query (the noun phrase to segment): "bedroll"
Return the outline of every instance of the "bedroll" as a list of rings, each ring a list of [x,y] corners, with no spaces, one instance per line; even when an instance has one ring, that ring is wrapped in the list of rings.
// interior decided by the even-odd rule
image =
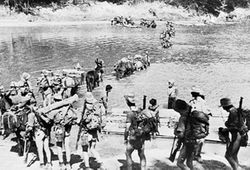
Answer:
[[[192,134],[193,138],[197,139],[201,139],[206,137],[209,133],[209,119],[208,115],[200,111],[192,111],[189,118],[190,127],[191,125]]]

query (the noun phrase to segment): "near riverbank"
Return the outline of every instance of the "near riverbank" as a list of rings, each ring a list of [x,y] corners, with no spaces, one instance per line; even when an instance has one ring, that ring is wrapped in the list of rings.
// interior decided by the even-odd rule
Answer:
[[[36,25],[48,23],[61,24],[66,23],[81,24],[81,22],[92,21],[110,21],[113,17],[118,16],[122,16],[126,17],[131,16],[134,20],[138,21],[142,18],[151,19],[158,21],[171,21],[177,23],[192,25],[209,24],[221,24],[226,23],[226,18],[229,14],[223,12],[217,17],[210,15],[197,15],[197,13],[191,10],[187,11],[187,10],[181,7],[177,7],[166,4],[162,2],[153,2],[151,3],[147,2],[141,3],[134,5],[130,5],[126,3],[122,5],[117,5],[112,3],[104,2],[97,2],[89,5],[85,4],[79,5],[68,5],[63,7],[57,6],[52,6],[44,7],[38,6],[33,9],[36,15],[25,15],[24,13],[20,13],[10,12],[8,8],[0,5],[0,26],[15,26]],[[250,8],[239,8],[230,13],[230,15],[236,15],[237,16],[228,22],[234,22],[245,21],[249,20],[250,16]],[[155,12],[156,16],[154,16],[148,11],[151,10]]]

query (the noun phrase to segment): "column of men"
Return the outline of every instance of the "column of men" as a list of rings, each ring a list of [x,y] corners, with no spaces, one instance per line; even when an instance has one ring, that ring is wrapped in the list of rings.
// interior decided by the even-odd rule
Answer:
[[[27,73],[23,73],[19,82],[11,82],[10,89],[5,91],[2,85],[0,88],[1,94],[0,107],[1,105],[1,114],[7,111],[9,107],[11,111],[15,113],[23,108],[28,107],[32,111],[27,113],[26,136],[32,136],[36,144],[41,168],[52,168],[51,155],[49,144],[51,131],[53,131],[55,135],[55,139],[58,152],[59,166],[60,169],[71,169],[70,160],[71,153],[70,148],[70,133],[72,125],[76,123],[80,126],[80,135],[84,161],[85,161],[85,169],[89,169],[89,162],[88,151],[92,152],[98,162],[102,164],[99,154],[95,151],[95,144],[98,140],[98,130],[100,132],[99,121],[94,121],[92,120],[97,111],[102,114],[107,113],[107,97],[113,86],[107,85],[105,90],[107,94],[101,95],[99,102],[93,97],[92,93],[88,92],[85,94],[84,109],[82,115],[84,115],[81,120],[76,120],[77,116],[75,111],[70,104],[65,107],[64,103],[67,98],[71,101],[72,89],[75,84],[74,80],[70,78],[64,71],[61,76],[58,72],[54,73],[47,70],[43,70],[37,84],[39,88],[39,92],[42,94],[43,102],[42,106],[37,107],[37,105],[31,84],[29,80],[31,76]],[[38,114],[39,108],[48,108],[49,114],[44,113]],[[64,162],[63,155],[63,145],[66,152],[66,162]],[[49,107],[55,107],[56,102],[59,107],[54,111]],[[99,120],[100,116],[99,115],[95,118]],[[89,127],[85,127],[87,123]],[[76,100],[72,100],[72,103]]]
[[[95,99],[91,92],[86,92],[83,107],[82,116],[79,121],[74,121],[76,118],[74,111],[68,112],[72,106],[62,107],[52,118],[41,113],[38,117],[36,113],[37,106],[33,107],[33,111],[28,115],[27,132],[33,132],[37,147],[41,167],[51,168],[52,167],[49,143],[50,132],[52,127],[50,121],[53,120],[53,130],[55,131],[56,145],[58,149],[59,167],[64,170],[66,164],[66,169],[71,169],[70,160],[70,150],[69,141],[71,128],[74,123],[80,125],[77,142],[81,138],[81,143],[85,165],[84,169],[90,169],[88,151],[92,153],[102,168],[103,164],[98,152],[95,149],[98,138],[98,132],[102,130],[102,123],[100,119],[101,115],[107,113],[107,97],[112,88],[109,84],[106,87],[106,95],[101,95],[101,101]],[[193,164],[193,160],[201,161],[201,152],[205,137],[208,136],[209,116],[212,116],[211,111],[207,106],[205,100],[205,96],[202,90],[197,87],[192,87],[191,92],[192,98],[188,104],[182,100],[178,99],[178,92],[174,79],[169,82],[169,107],[180,113],[180,118],[174,133],[178,137],[181,144],[180,153],[176,164],[182,169],[194,169]],[[126,147],[127,169],[132,169],[132,161],[131,154],[136,149],[140,158],[141,169],[146,169],[146,158],[144,153],[145,147],[145,141],[150,139],[155,134],[159,135],[158,127],[160,123],[159,116],[159,106],[156,99],[150,99],[148,108],[139,108],[136,103],[134,94],[128,94],[124,96],[126,103],[130,109],[127,113],[126,126],[124,136]],[[227,128],[223,130],[231,133],[232,139],[228,141],[228,145],[225,157],[229,162],[233,169],[237,170],[239,166],[237,155],[243,138],[242,136],[246,134],[247,129],[239,116],[238,111],[232,104],[231,100],[227,98],[220,99],[221,107],[229,113],[229,118],[225,124]],[[65,89],[70,82],[65,72],[61,78],[60,74],[43,71],[42,76],[39,82],[40,91],[43,96],[43,108],[57,102],[60,103],[63,99],[71,96],[71,92]],[[30,75],[24,72],[18,85],[11,83],[11,89],[5,93],[1,93],[1,97],[7,99],[6,95],[12,100],[10,104],[20,107],[34,103],[31,99],[34,99],[31,83],[29,81]],[[63,161],[62,147],[65,146],[66,154],[66,162]],[[18,95],[24,97],[23,100],[18,102],[15,98]],[[44,150],[47,158],[47,162],[44,161],[44,156],[43,151]],[[3,113],[6,109],[1,107]],[[145,123],[144,119],[147,119],[147,123]],[[187,165],[183,164],[186,160]]]

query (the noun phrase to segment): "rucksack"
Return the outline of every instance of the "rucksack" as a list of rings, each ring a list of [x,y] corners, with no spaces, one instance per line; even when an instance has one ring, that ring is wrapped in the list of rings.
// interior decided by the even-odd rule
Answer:
[[[133,127],[132,131],[133,135],[132,133],[131,135],[136,137],[143,138],[146,140],[150,140],[151,138],[151,137],[150,133],[155,132],[157,132],[157,122],[156,118],[152,116],[148,110],[145,110],[141,111],[137,111],[136,116],[137,114],[136,119],[137,125]]]
[[[68,105],[70,106],[66,106],[55,110],[50,111],[47,115],[48,117],[49,118],[53,120],[55,124],[58,124],[63,125],[63,126],[72,124],[75,119],[77,119],[77,115],[76,114],[71,107],[71,105]]]
[[[209,119],[208,115],[201,111],[197,111],[195,110],[191,112],[188,118],[188,123],[189,121],[191,131],[192,133],[192,137],[196,139],[201,139],[207,137],[209,133]]]
[[[102,120],[101,116],[102,114],[101,110],[102,111],[100,107],[99,103],[96,103],[92,104],[88,104],[88,106],[86,108],[83,119],[84,124],[88,131],[89,130],[99,129],[104,126],[103,124],[102,126]]]
[[[242,112],[242,114],[245,120],[245,124],[247,127],[249,131],[250,129],[250,110],[248,109],[243,109]]]

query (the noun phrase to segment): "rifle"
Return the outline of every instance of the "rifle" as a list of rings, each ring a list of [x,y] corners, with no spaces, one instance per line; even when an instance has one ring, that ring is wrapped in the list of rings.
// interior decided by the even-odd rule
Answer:
[[[146,100],[147,96],[145,94],[143,97],[143,110],[146,109]]]
[[[172,147],[169,159],[171,162],[174,162],[176,155],[182,144],[182,140],[179,139],[176,144],[176,147],[174,151],[173,150],[175,142],[177,138],[177,136],[175,136],[174,139],[172,146]]]
[[[242,113],[242,109],[243,97],[240,97],[240,99],[238,111],[238,127],[242,132],[243,128],[242,128],[244,125],[244,119]]]
[[[79,128],[77,136],[76,145],[76,150],[78,150],[78,143],[80,139],[80,137],[82,130],[82,123],[84,115],[86,108],[86,101],[84,100],[83,110],[82,113],[81,118],[79,124]]]
[[[176,155],[176,154],[180,148],[182,144],[185,137],[184,138],[180,139],[177,141],[175,150],[173,151],[175,141],[177,137],[176,135],[174,138],[174,140],[171,151],[169,159],[171,162],[174,162]],[[185,128],[184,137],[185,135],[185,134],[187,127],[188,119],[190,115],[192,108],[193,107],[189,106],[189,109],[187,117],[185,123]]]

